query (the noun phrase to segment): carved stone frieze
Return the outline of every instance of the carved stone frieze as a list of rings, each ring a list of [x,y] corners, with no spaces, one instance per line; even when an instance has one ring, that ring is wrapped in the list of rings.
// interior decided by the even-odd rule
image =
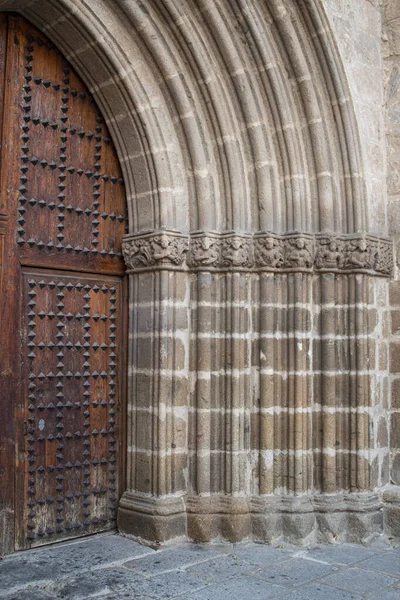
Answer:
[[[391,276],[394,264],[392,240],[362,234],[325,234],[293,233],[281,235],[265,232],[256,233],[201,231],[186,235],[176,231],[164,229],[160,231],[140,234],[131,234],[124,237],[123,246],[123,253],[128,270],[134,272],[157,269],[223,271],[311,272],[315,271],[330,272],[366,272],[384,276]]]

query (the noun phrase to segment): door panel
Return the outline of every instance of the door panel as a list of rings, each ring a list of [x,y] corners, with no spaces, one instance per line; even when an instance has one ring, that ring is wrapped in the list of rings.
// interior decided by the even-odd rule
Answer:
[[[121,278],[101,276],[78,276],[68,273],[50,273],[46,270],[25,270],[23,274],[23,328],[22,333],[25,456],[23,460],[25,500],[21,515],[24,526],[20,533],[20,546],[32,545],[114,527],[119,475],[116,458],[121,449],[120,424],[120,383],[119,378],[122,307]]]
[[[0,331],[2,338],[0,408],[6,423],[0,434],[0,513],[7,516],[2,552],[38,545],[114,527],[122,473],[124,364],[125,298],[124,265],[121,252],[122,236],[128,226],[124,186],[115,150],[105,123],[90,93],[64,57],[45,36],[19,16],[0,14],[0,129],[1,133],[0,192],[0,248],[4,250],[0,268]]]
[[[20,110],[11,126],[13,144],[11,155],[18,164],[19,178],[16,190],[18,198],[18,218],[17,237],[18,253],[23,264],[39,264],[43,266],[99,272],[124,273],[124,266],[121,251],[121,239],[127,225],[127,219],[124,186],[116,154],[104,121],[89,92],[66,60],[46,38],[21,18],[10,17],[9,32],[9,51],[19,57],[12,62],[13,76],[17,76]]]

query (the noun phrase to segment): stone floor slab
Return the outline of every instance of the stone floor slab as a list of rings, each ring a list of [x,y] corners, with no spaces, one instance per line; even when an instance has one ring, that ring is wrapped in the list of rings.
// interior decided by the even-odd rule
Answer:
[[[371,595],[395,583],[396,579],[387,575],[352,566],[351,568],[340,571],[324,578],[323,581],[334,587],[356,593],[367,595]]]
[[[78,572],[93,568],[103,567],[125,561],[156,554],[155,550],[126,538],[113,534],[100,534],[74,541],[35,549],[30,551],[30,562],[44,564],[52,570],[61,570],[66,573]],[[26,557],[26,552],[21,552],[13,556],[14,560]],[[6,561],[11,557],[6,557]]]
[[[185,594],[194,590],[204,587],[205,583],[203,579],[187,572],[181,571],[168,572],[150,577],[146,577],[122,567],[118,568],[114,567],[98,571],[92,571],[84,573],[66,581],[59,582],[47,589],[63,599],[74,600],[85,600],[89,598],[96,598],[102,596],[110,596],[114,594],[117,599],[123,594],[128,594],[131,600],[142,600],[142,598],[171,598],[175,596]]]
[[[257,568],[256,566],[235,556],[222,556],[214,559],[191,566],[185,569],[188,572],[198,577],[203,578],[205,582],[209,582],[220,581],[245,574],[246,573],[254,572]]]
[[[322,562],[326,562],[335,565],[348,565],[362,561],[376,555],[380,555],[382,551],[371,548],[349,544],[342,544],[344,545],[330,546],[318,546],[307,551],[303,554],[308,557]]]
[[[380,593],[378,595],[371,597],[369,597],[369,600],[399,600],[400,596],[399,590],[394,589],[390,589]]]
[[[180,547],[160,550],[153,555],[127,562],[123,566],[143,575],[154,575],[158,573],[168,572],[169,570],[179,569],[221,556],[223,552],[214,550],[211,546],[204,546],[192,544],[188,544]]]
[[[279,600],[363,600],[364,597],[354,593],[337,589],[321,583],[311,583],[292,590],[282,596],[279,596]]]
[[[77,541],[54,545],[18,553],[4,558],[0,565],[0,599],[4,596],[6,592],[22,589],[29,584],[34,585],[43,585],[52,581],[65,578],[90,569],[102,568],[138,557],[143,557],[156,552],[147,547],[117,535],[103,535],[93,536]]]
[[[53,572],[44,565],[39,565],[35,563],[31,563],[27,556],[24,560],[12,561],[3,560],[0,564],[0,598],[3,598],[10,594],[29,586],[36,586],[40,584],[51,583],[55,573]]]
[[[298,558],[293,558],[288,560],[270,565],[257,571],[257,577],[264,579],[282,586],[291,587],[297,586],[325,576],[332,572],[337,568],[330,565],[319,563]]]
[[[254,565],[265,565],[282,560],[287,559],[287,553],[281,549],[279,549],[259,544],[248,544],[244,545],[240,545],[231,552],[230,555],[239,559],[245,560]]]
[[[42,590],[28,589],[24,591],[18,591],[12,594],[2,597],[6,600],[58,600],[55,596]]]
[[[394,576],[400,578],[400,554],[388,551],[386,551],[367,560],[362,562],[360,566],[364,568],[374,570]]]
[[[65,580],[59,581],[50,586],[46,586],[46,590],[51,592],[61,599],[74,600],[84,600],[95,597],[107,595],[118,594],[124,592],[130,593],[132,600],[141,600],[145,595],[142,585],[143,578],[126,569],[113,567],[115,568],[110,568],[82,573],[72,578]]]
[[[211,585],[197,592],[193,592],[183,600],[267,600],[280,597],[284,593],[285,588],[260,580],[250,576],[242,576],[217,584]]]

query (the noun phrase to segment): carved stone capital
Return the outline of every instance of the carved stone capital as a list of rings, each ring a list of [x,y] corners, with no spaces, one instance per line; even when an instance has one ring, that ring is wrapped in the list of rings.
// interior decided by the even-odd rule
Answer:
[[[132,271],[136,272],[159,269],[182,270],[186,268],[186,256],[189,247],[188,236],[176,231],[164,229],[156,232],[149,232],[142,234],[132,234],[124,236],[122,246],[123,255],[128,271]]]
[[[222,235],[222,260],[221,267],[226,269],[233,270],[252,269],[254,266],[254,257],[253,236],[250,234],[245,234],[233,232],[228,232],[223,234]]]
[[[221,267],[222,257],[222,243],[221,234],[214,232],[194,232],[190,238],[190,249],[188,263],[191,268],[197,270],[206,270],[206,271],[218,269]]]

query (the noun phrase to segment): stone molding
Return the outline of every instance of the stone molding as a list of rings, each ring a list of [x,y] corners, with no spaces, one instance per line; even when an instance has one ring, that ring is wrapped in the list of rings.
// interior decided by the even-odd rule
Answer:
[[[155,498],[146,498],[139,494],[127,491],[120,501],[118,521],[120,529],[130,536],[130,531],[135,531],[135,537],[151,545],[165,542],[171,538],[188,537],[201,543],[222,538],[234,542],[251,537],[263,543],[276,543],[280,541],[297,544],[320,543],[368,543],[382,536],[384,515],[382,509],[384,505],[382,495],[378,492],[322,494],[305,494],[298,496],[277,495],[246,497],[236,497],[217,494],[209,496],[187,496]]]
[[[228,498],[218,495],[207,497],[186,497],[189,537],[203,542],[223,536],[233,542],[248,537],[264,543],[275,543],[281,541],[294,544],[347,542],[368,543],[382,535],[383,529],[382,499],[380,494],[375,492],[357,493],[339,493],[330,495],[318,494],[306,494],[298,496],[258,496],[246,498],[232,497]]]
[[[220,272],[269,272],[280,273],[303,272],[309,273],[318,272],[350,273],[358,272],[390,277],[394,268],[393,244],[391,240],[366,234],[345,234],[323,233],[312,234],[297,232],[280,235],[268,232],[248,233],[230,231],[226,232],[202,231],[186,234],[170,229],[163,229],[159,231],[125,235],[123,242],[123,253],[129,273],[153,270],[180,270]]]

